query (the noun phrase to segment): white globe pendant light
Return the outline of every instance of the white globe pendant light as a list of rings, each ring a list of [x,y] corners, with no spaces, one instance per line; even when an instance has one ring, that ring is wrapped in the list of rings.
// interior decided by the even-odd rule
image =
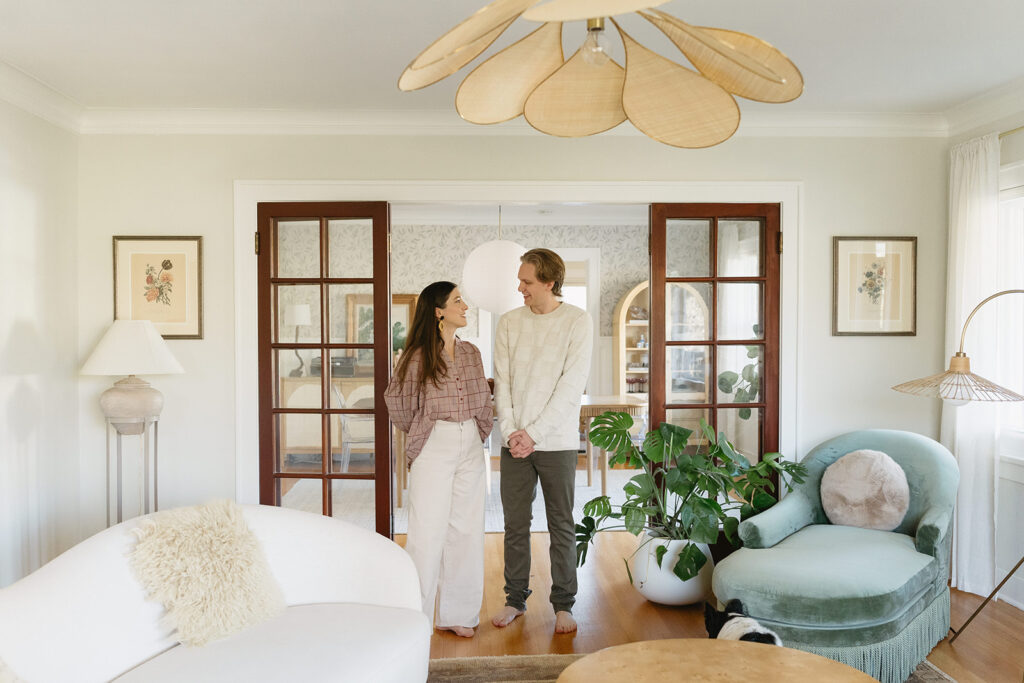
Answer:
[[[512,241],[499,239],[486,242],[473,249],[467,257],[464,267],[461,288],[464,295],[472,305],[499,316],[524,304],[521,295],[518,291],[518,270],[521,264],[520,258],[528,249]]]

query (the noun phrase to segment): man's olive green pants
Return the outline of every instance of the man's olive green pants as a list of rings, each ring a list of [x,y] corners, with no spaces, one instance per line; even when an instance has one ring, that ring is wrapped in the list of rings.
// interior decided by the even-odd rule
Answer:
[[[572,612],[577,588],[575,541],[575,526],[573,513],[577,451],[536,451],[524,458],[513,458],[508,448],[501,448],[500,492],[504,513],[504,570],[506,605],[522,610],[526,610],[526,599],[531,593],[529,586],[531,561],[530,529],[532,518],[532,508],[539,480],[544,499],[550,542],[549,548],[552,584],[550,599],[555,611]]]

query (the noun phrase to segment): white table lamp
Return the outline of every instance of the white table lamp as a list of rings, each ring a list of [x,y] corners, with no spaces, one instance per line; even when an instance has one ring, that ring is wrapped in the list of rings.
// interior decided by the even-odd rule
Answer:
[[[81,369],[82,375],[99,375],[126,376],[104,392],[100,398],[101,409],[120,434],[141,434],[145,428],[144,418],[159,416],[163,406],[163,395],[137,375],[182,374],[184,370],[150,320],[115,320]]]
[[[295,326],[295,343],[298,343],[300,326],[308,326],[312,324],[311,315],[311,308],[309,304],[293,304],[285,306],[284,319],[284,326]],[[304,373],[304,362],[299,353],[299,349],[295,349],[295,355],[299,362],[299,367],[291,371],[290,376],[295,377],[301,377]]]

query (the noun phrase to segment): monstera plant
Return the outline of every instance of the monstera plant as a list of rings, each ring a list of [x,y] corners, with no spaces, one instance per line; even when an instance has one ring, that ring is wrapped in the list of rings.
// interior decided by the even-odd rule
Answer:
[[[720,372],[717,379],[718,389],[723,394],[734,394],[731,400],[736,403],[758,402],[760,389],[762,356],[763,348],[758,345],[746,345],[746,357],[751,361],[743,367],[739,373],[729,370]],[[738,418],[745,420],[751,418],[752,412],[748,406],[738,409]],[[761,324],[753,324],[754,338],[760,337],[762,329]]]
[[[584,519],[576,526],[577,564],[583,566],[590,545],[599,531],[624,529],[635,535],[645,532],[646,540],[638,548],[658,539],[689,541],[678,554],[671,571],[682,581],[696,577],[707,560],[706,553],[696,544],[711,544],[718,540],[720,531],[734,546],[739,544],[737,529],[741,520],[765,510],[777,502],[773,474],[791,490],[791,483],[802,483],[807,471],[800,463],[784,461],[779,453],[767,453],[755,465],[736,450],[723,433],[717,434],[703,419],[692,445],[693,430],[666,423],[648,433],[641,448],[636,445],[631,436],[632,418],[625,413],[607,412],[594,419],[590,436],[592,443],[610,453],[609,465],[622,464],[640,471],[623,486],[627,499],[620,505],[613,505],[608,496],[597,497],[583,505]],[[655,544],[655,559],[660,568],[667,551],[667,545]],[[626,566],[631,584],[633,580],[628,560]]]

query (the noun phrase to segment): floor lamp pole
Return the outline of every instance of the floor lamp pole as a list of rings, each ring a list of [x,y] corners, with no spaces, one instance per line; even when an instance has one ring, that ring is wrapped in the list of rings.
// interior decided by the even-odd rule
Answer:
[[[1024,558],[1023,556],[1007,575],[996,587],[981,604],[959,630],[950,629],[955,634],[949,641],[951,645],[982,610],[992,599],[1004,585],[1024,563]]]

